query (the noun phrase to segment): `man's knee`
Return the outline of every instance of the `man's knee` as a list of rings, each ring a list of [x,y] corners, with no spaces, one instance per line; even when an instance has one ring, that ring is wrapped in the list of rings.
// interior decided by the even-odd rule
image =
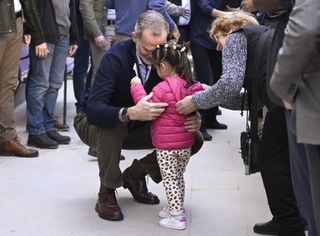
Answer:
[[[74,118],[74,127],[78,135],[82,142],[83,142],[89,146],[92,147],[96,147],[97,143],[97,127],[94,126],[88,123],[85,113],[78,113]]]

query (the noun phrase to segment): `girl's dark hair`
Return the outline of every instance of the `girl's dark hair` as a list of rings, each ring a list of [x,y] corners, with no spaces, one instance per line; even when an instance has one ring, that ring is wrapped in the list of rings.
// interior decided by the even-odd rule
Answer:
[[[162,62],[164,61],[168,63],[173,67],[175,68],[178,75],[182,77],[188,82],[186,86],[191,85],[195,82],[192,75],[191,66],[187,56],[188,50],[188,48],[186,44],[177,44],[173,42],[167,42],[167,43],[159,45],[156,48],[153,52],[153,64],[157,66],[158,65]]]

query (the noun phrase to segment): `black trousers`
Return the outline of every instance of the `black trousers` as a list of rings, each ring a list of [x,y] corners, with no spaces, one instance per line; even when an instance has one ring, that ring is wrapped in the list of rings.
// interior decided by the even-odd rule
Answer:
[[[270,209],[273,216],[273,220],[279,224],[281,228],[280,236],[297,236],[304,235],[304,221],[299,213],[293,190],[291,177],[288,142],[284,108],[273,104],[269,109],[266,115],[261,142],[261,146],[259,148],[259,154],[258,154],[261,173]]]
[[[206,48],[198,44],[192,43],[190,45],[193,58],[194,68],[196,74],[196,78],[199,82],[211,85],[215,84],[219,79],[222,73],[222,63],[221,65],[222,55],[220,51],[214,50]],[[218,107],[214,107],[206,110],[201,110],[199,111],[201,115],[202,119],[202,124],[205,128],[207,124],[216,122],[216,116],[218,111]]]

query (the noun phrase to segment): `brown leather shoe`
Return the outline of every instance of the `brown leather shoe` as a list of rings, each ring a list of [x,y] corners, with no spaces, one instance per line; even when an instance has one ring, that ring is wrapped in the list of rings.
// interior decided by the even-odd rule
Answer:
[[[4,156],[5,155],[21,157],[26,157],[30,158],[33,157],[37,157],[39,156],[39,152],[36,150],[32,149],[28,149],[27,147],[20,143],[18,139],[16,138],[14,139],[8,140],[1,143],[0,144],[0,155]]]
[[[98,214],[100,218],[113,221],[118,221],[123,220],[123,215],[121,211],[121,209],[118,205],[115,195],[115,190],[111,189],[105,189],[104,191],[99,193],[98,196],[98,200],[96,204],[95,209]]]
[[[160,201],[157,196],[148,191],[145,179],[141,180],[137,180],[132,178],[129,173],[127,168],[123,173],[123,186],[125,189],[128,188],[132,195],[135,200],[141,203],[148,204],[159,204]]]
[[[55,125],[54,127],[59,131],[65,132],[69,131],[69,126],[66,124],[61,123],[57,120],[55,121]]]

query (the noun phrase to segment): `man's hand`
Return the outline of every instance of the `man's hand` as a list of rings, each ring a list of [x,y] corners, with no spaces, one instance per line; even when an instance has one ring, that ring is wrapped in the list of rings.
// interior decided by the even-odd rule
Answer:
[[[48,47],[47,49],[47,44],[45,43],[44,43],[37,45],[35,48],[35,53],[37,57],[42,58],[46,58],[49,52]]]
[[[186,97],[176,103],[177,112],[181,114],[187,115],[197,110],[197,107],[193,104],[192,100],[192,96],[186,96]]]
[[[172,33],[171,33],[173,37],[175,42],[179,42],[178,41],[180,37],[180,33],[177,26],[176,25],[172,31]]]
[[[242,0],[241,4],[242,10],[249,12],[255,12],[256,10],[254,6],[253,7],[253,3],[252,0]]]
[[[77,50],[78,48],[77,44],[73,44],[69,46],[68,56],[69,54],[69,56],[73,56]]]
[[[285,108],[288,110],[292,110],[293,108],[293,104],[292,103],[285,100],[282,100]]]
[[[153,95],[152,91],[150,94],[142,98],[135,106],[128,108],[128,115],[130,119],[131,120],[148,121],[153,120],[160,116],[165,110],[165,108],[169,105],[166,103],[153,103],[146,101],[149,100]]]
[[[102,35],[99,36],[95,38],[95,44],[98,46],[96,47],[102,48],[106,48],[107,46],[107,42],[104,36]]]
[[[24,47],[29,45],[31,41],[31,35],[27,34],[29,35],[23,35],[23,45]]]
[[[189,132],[196,132],[200,129],[201,123],[201,116],[198,111],[197,113],[196,111],[196,113],[188,117],[186,122],[184,123],[185,127],[188,131]]]

